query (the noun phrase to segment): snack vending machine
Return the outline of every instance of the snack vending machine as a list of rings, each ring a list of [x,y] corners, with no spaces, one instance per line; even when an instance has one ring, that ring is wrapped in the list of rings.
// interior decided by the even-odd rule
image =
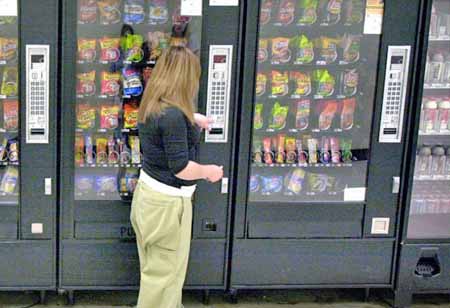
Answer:
[[[145,86],[161,54],[169,45],[173,35],[180,36],[201,59],[203,71],[197,109],[215,118],[211,131],[202,137],[202,142],[198,149],[198,162],[223,165],[226,179],[215,185],[200,182],[194,200],[194,221],[190,262],[187,283],[189,288],[212,289],[225,289],[229,224],[229,198],[228,179],[231,174],[235,87],[240,18],[240,5],[214,6],[207,1],[158,0],[68,0],[63,2],[62,93],[62,130],[60,238],[60,288],[69,291],[69,299],[73,300],[73,291],[83,289],[132,289],[137,287],[139,280],[138,255],[129,216],[132,197],[142,163],[142,158],[137,127],[137,113]]]
[[[434,0],[427,3],[424,7],[426,28],[421,43],[422,56],[419,65],[420,79],[415,95],[418,99],[411,121],[414,129],[408,159],[412,164],[405,174],[407,189],[403,234],[400,251],[399,270],[396,288],[396,306],[401,308],[411,305],[412,293],[450,293],[450,130],[449,112],[450,108],[450,1]]]
[[[249,77],[244,80],[236,195],[231,276],[231,293],[235,296],[238,289],[261,288],[337,287],[384,288],[392,287],[398,216],[398,193],[405,140],[405,115],[409,109],[410,72],[413,59],[420,1],[402,0],[394,1],[358,0],[263,0],[248,2],[244,70]]]
[[[0,259],[0,290],[41,290],[41,300],[45,300],[45,290],[56,290],[56,197],[57,127],[56,114],[57,56],[58,0],[42,0],[39,7],[31,0],[0,1],[0,151]]]

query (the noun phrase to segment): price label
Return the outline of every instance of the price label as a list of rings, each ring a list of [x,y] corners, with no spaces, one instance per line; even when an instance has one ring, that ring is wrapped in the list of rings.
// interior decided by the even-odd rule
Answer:
[[[18,12],[17,7],[17,0],[0,0],[0,16],[17,16]]]

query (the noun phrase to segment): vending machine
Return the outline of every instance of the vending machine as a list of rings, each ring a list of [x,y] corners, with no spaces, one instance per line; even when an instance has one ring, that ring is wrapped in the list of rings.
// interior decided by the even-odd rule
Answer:
[[[139,265],[135,239],[129,217],[132,197],[142,163],[142,157],[137,127],[137,113],[144,88],[159,58],[175,36],[184,41],[190,49],[200,57],[202,65],[201,87],[198,99],[198,111],[214,118],[211,130],[203,136],[197,152],[199,162],[224,165],[225,177],[220,183],[212,184],[200,181],[194,199],[194,220],[187,287],[197,289],[224,289],[226,281],[230,207],[232,158],[234,135],[235,98],[239,49],[238,43],[241,14],[238,1],[132,0],[63,0],[62,68],[61,77],[62,132],[61,157],[60,261],[59,288],[69,292],[69,299],[73,299],[73,290],[100,289],[135,289],[139,282]]]
[[[234,297],[241,288],[312,288],[316,287],[389,288],[393,287],[397,237],[400,181],[405,145],[405,120],[410,108],[411,98],[409,94],[421,1],[401,0],[392,1],[362,0],[262,0],[247,2],[247,25],[245,43],[245,61],[240,135],[230,287]]]
[[[396,291],[396,307],[407,307],[411,305],[413,293],[450,293],[450,137],[450,122],[449,118],[450,106],[450,2],[443,0],[428,1],[424,7],[424,29],[421,44],[421,60],[417,69],[420,73],[417,84],[416,103],[411,121],[413,128],[408,158],[411,163],[405,174],[407,188],[403,228]]]
[[[0,167],[0,259],[0,290],[34,290],[41,291],[41,300],[45,299],[45,290],[56,290],[56,191],[57,139],[56,102],[58,39],[58,0],[43,0],[40,6],[35,7],[35,1],[29,0],[0,1]]]

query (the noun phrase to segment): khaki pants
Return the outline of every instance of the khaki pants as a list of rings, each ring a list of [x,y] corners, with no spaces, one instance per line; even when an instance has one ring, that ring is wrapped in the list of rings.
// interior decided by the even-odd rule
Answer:
[[[131,220],[136,237],[140,263],[140,271],[141,275],[139,296],[137,308],[177,308],[182,307],[182,291],[187,270],[190,247],[192,222],[192,204],[190,198],[176,197],[163,194],[153,190],[141,181],[137,185],[132,204]]]

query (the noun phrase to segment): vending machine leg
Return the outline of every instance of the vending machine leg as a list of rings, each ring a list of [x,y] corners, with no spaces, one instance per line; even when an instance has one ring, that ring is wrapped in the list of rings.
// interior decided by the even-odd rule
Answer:
[[[40,305],[46,305],[47,299],[47,291],[43,290],[41,290],[39,296],[39,301]]]
[[[202,301],[203,305],[208,306],[210,303],[210,290],[203,290],[202,297]]]
[[[403,290],[396,290],[394,294],[394,303],[393,308],[410,308],[412,304],[413,297],[411,292]]]
[[[238,302],[238,290],[236,289],[230,289],[229,292],[229,300],[231,304],[237,304]]]
[[[364,298],[364,302],[368,302],[370,298],[370,288],[366,288],[365,291]]]
[[[75,302],[74,291],[73,290],[69,290],[66,295],[67,297],[67,305],[72,306],[76,303]]]

